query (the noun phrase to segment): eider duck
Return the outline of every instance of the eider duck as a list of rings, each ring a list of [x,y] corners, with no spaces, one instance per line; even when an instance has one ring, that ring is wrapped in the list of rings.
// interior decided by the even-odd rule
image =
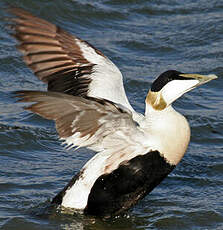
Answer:
[[[172,107],[173,102],[187,92],[217,77],[215,74],[206,75],[181,73],[175,70],[169,70],[161,74],[152,84],[145,101],[145,115],[139,114],[131,106],[124,91],[122,75],[118,68],[101,52],[85,41],[44,20],[34,16],[21,8],[11,8],[10,11],[14,16],[13,20],[14,34],[19,43],[18,49],[24,54],[24,61],[33,71],[40,80],[48,84],[48,92],[34,91],[17,91],[16,95],[20,102],[32,102],[26,109],[47,119],[54,120],[60,139],[70,148],[76,148],[85,147],[98,153],[86,163],[80,171],[59,194],[51,202],[67,208],[82,210],[84,214],[105,217],[115,216],[129,209],[150,192],[171,172],[184,156],[190,140],[190,128],[186,118]]]

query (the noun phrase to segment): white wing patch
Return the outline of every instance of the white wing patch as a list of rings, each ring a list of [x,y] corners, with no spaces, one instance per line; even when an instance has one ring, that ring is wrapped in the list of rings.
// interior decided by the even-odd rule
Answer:
[[[123,78],[121,73],[117,66],[105,56],[100,55],[96,53],[95,49],[91,47],[86,43],[76,39],[76,44],[80,47],[83,57],[91,63],[95,64],[92,69],[92,74],[89,76],[92,80],[89,85],[89,89],[88,96],[102,98],[109,100],[116,103],[121,104],[126,107],[132,111],[134,111],[127,98],[125,92],[123,82]]]

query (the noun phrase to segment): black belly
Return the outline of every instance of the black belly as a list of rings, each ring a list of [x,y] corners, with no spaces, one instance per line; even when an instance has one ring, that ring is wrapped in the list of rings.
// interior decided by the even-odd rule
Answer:
[[[124,162],[115,170],[109,174],[105,174],[99,177],[95,182],[90,192],[87,205],[84,211],[85,214],[90,215],[105,217],[109,217],[117,215],[128,209],[135,204],[139,200],[146,196],[150,192],[173,170],[175,166],[168,163],[166,161],[160,154],[158,151],[152,151],[144,155],[140,155],[124,163]],[[64,189],[53,198],[52,203],[61,204],[67,189],[69,189],[82,174],[81,170],[77,175],[72,178],[72,179]]]
[[[122,164],[115,170],[109,174],[105,174],[99,177],[95,182],[90,192],[88,200],[87,206],[84,210],[85,214],[107,217],[117,215],[133,206],[136,202],[146,196],[150,192],[173,170],[175,166],[171,165],[162,157],[158,151],[153,151],[144,155],[140,155],[134,158],[129,161]]]

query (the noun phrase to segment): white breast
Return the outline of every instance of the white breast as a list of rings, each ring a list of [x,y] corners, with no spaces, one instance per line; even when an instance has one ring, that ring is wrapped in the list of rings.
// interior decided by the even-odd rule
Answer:
[[[151,108],[149,112],[146,117],[147,121],[146,120],[144,129],[148,130],[148,137],[155,149],[153,150],[158,150],[167,159],[170,164],[177,165],[184,155],[188,146],[190,139],[190,128],[188,123],[185,117],[176,111],[170,106],[164,110],[158,111]]]

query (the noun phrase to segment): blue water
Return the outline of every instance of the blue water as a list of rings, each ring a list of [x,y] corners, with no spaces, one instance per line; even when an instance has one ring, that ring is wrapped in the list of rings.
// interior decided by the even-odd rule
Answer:
[[[203,0],[170,1],[104,0],[89,1],[81,0],[57,0],[51,1],[19,0],[0,0],[0,72],[0,228],[5,229],[33,229],[147,229],[187,229],[223,230],[223,103],[222,99],[223,73],[223,1]],[[93,156],[92,152],[84,149],[76,151],[70,150],[65,150],[58,139],[53,122],[47,120],[23,110],[22,106],[16,103],[12,95],[12,91],[22,89],[45,90],[46,86],[36,78],[23,62],[21,55],[15,48],[16,42],[8,33],[6,26],[7,22],[2,19],[8,16],[5,9],[7,3],[25,8],[33,13],[59,25],[68,31],[77,35],[97,47],[115,63],[123,73],[125,86],[129,99],[135,109],[140,112],[144,113],[144,100],[153,79],[166,70],[175,69],[182,72],[199,73],[215,73],[219,78],[185,95],[175,103],[175,108],[185,115],[190,123],[192,131],[191,142],[186,155],[174,171],[153,192],[140,202],[124,216],[107,221],[76,215],[65,214],[53,208],[49,208],[50,201],[66,184],[74,174],[78,172],[85,162]]]

